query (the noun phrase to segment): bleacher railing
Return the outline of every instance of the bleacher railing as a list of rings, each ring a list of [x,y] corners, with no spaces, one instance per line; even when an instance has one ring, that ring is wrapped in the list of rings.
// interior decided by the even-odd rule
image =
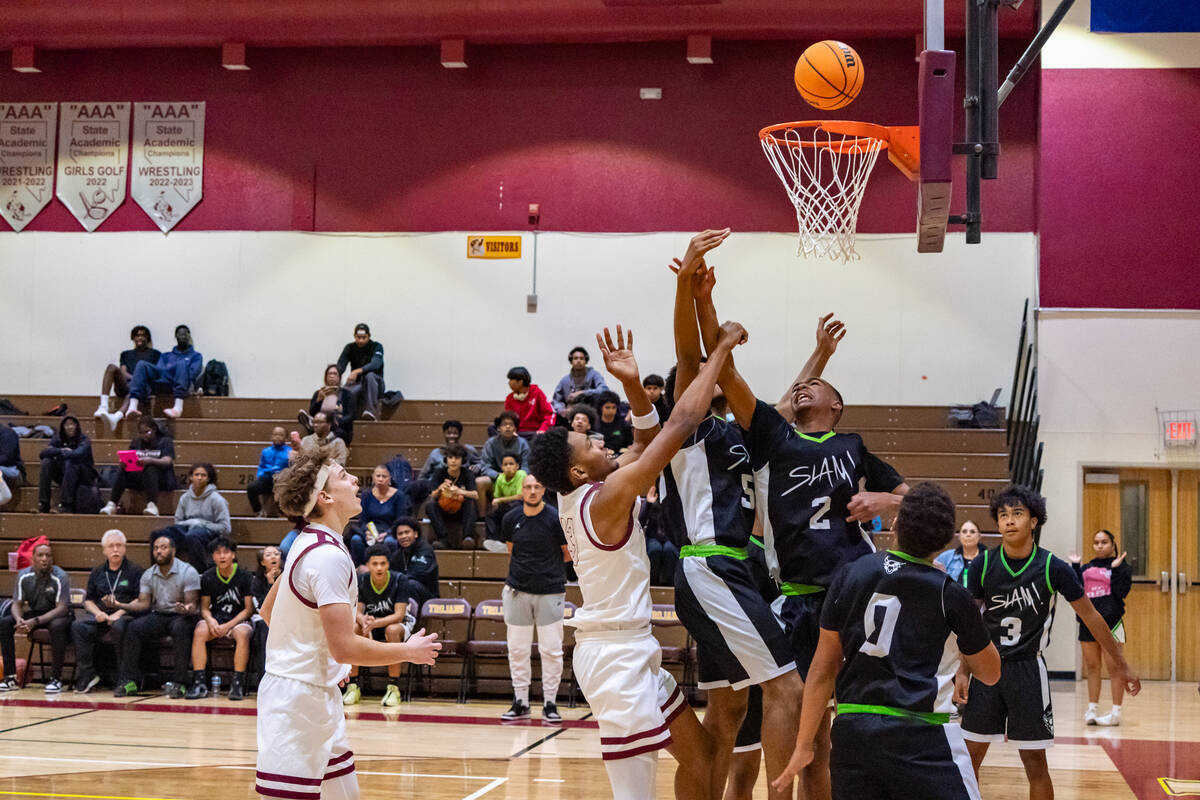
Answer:
[[[1028,298],[1025,303],[1007,417],[1006,439],[1009,450],[1009,465],[1010,478],[1013,483],[1027,486],[1040,492],[1043,480],[1043,471],[1040,466],[1043,454],[1043,444],[1037,440],[1041,417],[1038,409],[1036,327],[1030,314],[1030,304]]]

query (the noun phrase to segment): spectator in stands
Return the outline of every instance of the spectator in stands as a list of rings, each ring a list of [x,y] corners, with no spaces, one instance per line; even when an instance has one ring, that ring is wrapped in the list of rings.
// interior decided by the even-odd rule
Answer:
[[[121,657],[123,638],[133,616],[118,607],[116,603],[129,603],[137,598],[143,569],[126,558],[126,538],[120,530],[111,529],[102,534],[101,544],[105,560],[92,569],[88,579],[83,606],[87,614],[71,622],[70,631],[75,653],[76,671],[75,693],[89,693],[100,681],[94,666],[94,654],[96,642],[111,630],[113,644],[118,661]]]
[[[278,547],[269,545],[258,551],[257,557],[258,563],[251,587],[255,613],[251,620],[254,628],[251,643],[250,679],[255,686],[261,680],[265,670],[265,655],[267,636],[269,631],[267,623],[259,614],[269,592],[282,572],[284,560],[284,552]]]
[[[128,624],[124,640],[118,682],[113,695],[119,697],[136,695],[142,682],[141,657],[143,648],[157,649],[159,639],[169,635],[172,646],[172,678],[163,687],[165,696],[175,699],[185,697],[184,684],[195,622],[201,585],[199,573],[189,564],[175,557],[175,545],[171,537],[163,535],[152,542],[153,565],[142,573],[137,600],[130,602],[114,602],[117,608],[139,616]]]
[[[200,462],[192,465],[189,471],[189,488],[182,493],[177,504],[174,517],[175,526],[182,529],[188,545],[188,557],[180,551],[180,555],[195,565],[207,564],[210,544],[217,536],[228,536],[231,532],[231,520],[228,503],[217,489],[217,471],[212,464]]]
[[[665,420],[669,413],[669,406],[667,402],[663,397],[665,382],[664,378],[657,374],[648,374],[643,379],[643,389],[647,398],[659,413],[661,419]]]
[[[596,396],[599,392],[608,390],[608,386],[599,372],[588,365],[590,358],[587,350],[581,346],[577,346],[569,352],[570,371],[558,382],[552,396],[552,407],[563,418],[568,407],[577,403],[586,402],[594,403]]]
[[[131,330],[130,337],[134,345],[133,349],[121,351],[117,364],[107,364],[102,381],[102,390],[98,407],[94,413],[95,417],[104,419],[112,432],[128,410],[130,389],[132,378],[138,364],[145,361],[156,365],[162,354],[152,347],[151,331],[145,325],[137,325]],[[124,399],[117,412],[109,413],[110,393],[115,391],[116,397]]]
[[[322,411],[339,421],[334,433],[348,445],[352,442],[355,413],[355,397],[350,388],[341,386],[341,372],[337,364],[329,364],[325,369],[323,385],[313,393],[308,410],[301,410],[296,419],[308,433],[313,433],[312,416]]]
[[[943,552],[934,559],[934,565],[942,569],[955,581],[960,581],[965,567],[980,553],[980,531],[973,521],[967,520],[961,526],[959,532],[959,543],[957,547]]]
[[[57,509],[60,513],[75,513],[77,491],[81,486],[94,486],[98,478],[94,465],[90,438],[82,433],[78,419],[68,414],[60,423],[58,432],[40,454],[39,492],[38,509],[40,513],[49,513],[52,482],[60,483],[60,500]],[[96,513],[94,504],[89,513]]]
[[[255,479],[247,487],[246,491],[251,508],[258,517],[267,517],[266,513],[263,509],[261,500],[262,496],[273,497],[274,476],[287,466],[292,449],[286,442],[287,436],[285,428],[277,426],[272,431],[271,444],[261,452]]]
[[[651,584],[657,586],[673,586],[676,566],[680,556],[679,544],[663,523],[662,510],[656,486],[650,488],[639,514],[639,521],[644,531],[648,558],[650,563]]]
[[[512,455],[517,458],[519,469],[527,470],[530,447],[526,440],[517,435],[518,418],[515,413],[506,410],[500,413],[495,420],[496,434],[488,439],[484,446],[480,466],[477,477],[477,487],[482,498],[486,499],[488,491],[501,472],[502,459],[506,455]],[[485,503],[480,501],[480,514],[485,512]]]
[[[592,406],[585,404],[578,404],[567,410],[567,420],[570,428],[576,432],[591,436],[595,430],[598,420],[597,414]]]
[[[0,649],[3,659],[4,678],[0,683],[0,693],[20,689],[16,678],[15,633],[21,633],[27,637],[37,629],[47,628],[51,637],[52,659],[51,675],[44,688],[45,694],[61,693],[62,669],[67,645],[70,639],[71,619],[69,612],[69,580],[66,572],[54,565],[51,546],[46,542],[35,547],[32,556],[32,564],[18,573],[11,603],[0,618]]]
[[[384,382],[384,352],[383,345],[371,339],[369,325],[360,322],[354,329],[354,340],[344,347],[337,361],[338,372],[345,375],[345,384],[362,419],[377,420],[379,412],[379,398],[386,390]],[[345,371],[349,365],[350,371]]]
[[[460,445],[450,445],[444,449],[446,461],[444,465],[435,471],[431,482],[434,487],[426,507],[426,512],[434,529],[435,537],[434,548],[474,549],[474,527],[477,517],[477,494],[475,477],[463,464],[465,449]],[[461,530],[455,537],[451,538],[446,524],[447,518],[461,521]]]
[[[366,552],[368,571],[358,576],[358,598],[356,620],[358,634],[378,641],[403,642],[411,635],[415,621],[415,610],[411,610],[410,595],[405,591],[407,582],[404,576],[390,570],[388,548],[382,544],[374,544]],[[387,665],[389,682],[381,702],[384,707],[398,706],[402,702],[398,686],[401,670],[401,663]],[[359,666],[353,665],[343,697],[343,705],[354,705],[360,702],[361,692],[358,683]]]
[[[130,400],[126,417],[133,418],[140,413],[138,407],[140,401],[149,399],[152,393],[163,393],[170,391],[175,399],[173,407],[162,410],[164,415],[171,418],[178,418],[182,413],[184,400],[191,392],[203,369],[203,356],[193,348],[190,330],[187,325],[179,325],[175,330],[177,345],[171,351],[162,354],[155,364],[145,361],[138,363],[133,373],[129,388]]]
[[[443,422],[442,429],[444,440],[444,445],[433,449],[428,456],[418,474],[419,480],[430,480],[435,468],[444,464],[444,452],[445,446],[459,444],[463,431],[462,421],[450,419]],[[472,445],[462,445],[466,452],[465,465],[469,468],[477,467],[481,458],[477,450]]]
[[[327,446],[331,451],[331,456],[335,462],[344,467],[348,457],[348,452],[345,442],[333,432],[333,428],[337,421],[335,417],[331,417],[325,412],[319,412],[312,417],[313,432],[301,439],[296,431],[291,432],[291,441],[294,448],[298,450],[308,450]]]
[[[11,499],[17,488],[24,482],[26,475],[25,467],[20,455],[19,438],[10,426],[0,423],[0,483],[4,484],[0,491],[6,491],[9,500],[0,499],[0,507]]]
[[[391,555],[390,564],[392,570],[402,575],[407,582],[403,590],[403,594],[416,599],[418,608],[413,611],[419,616],[419,608],[428,600],[439,596],[439,571],[434,548],[420,536],[418,524],[413,518],[399,520],[396,527],[397,550]]]
[[[390,473],[385,465],[379,465],[373,470],[371,486],[361,492],[362,511],[346,532],[346,542],[356,566],[365,566],[367,548],[377,543],[387,546],[390,552],[396,545],[394,534],[397,522],[409,515],[408,495],[392,486]]]
[[[510,453],[502,457],[502,470],[498,475],[494,484],[494,491],[491,510],[485,518],[486,537],[483,543],[484,549],[493,552],[508,552],[501,535],[503,519],[515,509],[522,498],[522,486],[527,474],[525,470],[519,468],[519,463],[516,456]]]
[[[563,564],[571,559],[557,511],[543,503],[545,489],[533,475],[525,476],[521,490],[522,506],[505,517],[502,536],[511,555],[508,573],[502,595],[507,634],[509,661],[514,693],[513,705],[501,717],[507,721],[530,717],[529,692],[532,674],[530,661],[535,625],[542,669],[543,722],[561,723],[556,703],[563,662],[562,644],[566,576]]]
[[[200,578],[200,619],[195,625],[191,647],[192,683],[185,696],[189,699],[198,699],[209,695],[206,684],[207,650],[208,641],[230,637],[234,642],[234,673],[228,698],[233,701],[244,700],[253,626],[250,620],[255,612],[252,587],[253,574],[236,563],[237,545],[226,536],[219,536],[211,542],[209,550],[213,564]]]
[[[157,517],[159,513],[156,503],[159,491],[173,491],[177,484],[173,469],[175,453],[172,438],[163,433],[155,419],[144,415],[137,422],[137,434],[130,442],[129,449],[135,451],[137,464],[142,469],[132,470],[123,463],[116,477],[108,503],[101,509],[101,513],[111,515],[117,512],[121,498],[127,488],[141,491],[146,495],[147,501],[143,514]]]
[[[543,432],[554,424],[555,412],[542,390],[533,383],[529,372],[524,366],[517,366],[510,369],[507,374],[510,391],[505,400],[505,409],[515,413],[518,418],[517,433],[528,440],[535,434]]]
[[[633,442],[632,427],[628,420],[618,415],[620,399],[616,393],[605,389],[596,396],[599,412],[599,417],[594,429],[604,437],[605,447],[615,453],[619,454],[629,447]]]

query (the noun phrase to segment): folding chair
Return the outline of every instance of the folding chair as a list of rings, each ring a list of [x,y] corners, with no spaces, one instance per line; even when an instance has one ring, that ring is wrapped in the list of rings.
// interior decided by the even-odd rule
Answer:
[[[437,633],[442,646],[438,659],[439,663],[448,658],[466,657],[463,646],[469,636],[472,609],[470,603],[461,598],[436,598],[426,601],[422,606],[417,628],[425,628],[427,634]],[[411,700],[414,680],[423,673],[427,678],[430,695],[433,690],[433,671],[431,666],[410,664],[407,679],[405,692],[406,702]],[[460,695],[459,702],[462,702],[460,685]]]
[[[488,599],[480,602],[475,606],[469,639],[465,644],[465,653],[460,680],[459,696],[460,702],[464,702],[469,688],[474,689],[477,680],[476,669],[478,659],[508,659],[507,627],[504,621],[503,601],[498,599]]]

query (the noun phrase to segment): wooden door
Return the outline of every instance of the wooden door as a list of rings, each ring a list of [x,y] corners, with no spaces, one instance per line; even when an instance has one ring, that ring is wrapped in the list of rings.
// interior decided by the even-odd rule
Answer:
[[[1178,538],[1176,588],[1178,595],[1176,656],[1177,660],[1176,678],[1180,681],[1200,681],[1200,471],[1181,471],[1178,476],[1177,513]]]

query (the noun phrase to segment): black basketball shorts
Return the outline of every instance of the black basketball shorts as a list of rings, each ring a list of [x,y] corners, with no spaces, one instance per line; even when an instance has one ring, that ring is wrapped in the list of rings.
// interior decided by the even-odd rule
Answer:
[[[963,710],[961,722],[964,738],[979,742],[1002,742],[1006,738],[1022,749],[1047,749],[1053,745],[1054,731],[1053,718],[1046,666],[1040,655],[1003,661],[1001,678],[993,687],[971,678],[967,704]]]
[[[939,725],[911,719],[867,713],[850,713],[837,716],[832,724],[830,769],[833,800],[980,800],[980,794],[962,732],[956,724]]]

